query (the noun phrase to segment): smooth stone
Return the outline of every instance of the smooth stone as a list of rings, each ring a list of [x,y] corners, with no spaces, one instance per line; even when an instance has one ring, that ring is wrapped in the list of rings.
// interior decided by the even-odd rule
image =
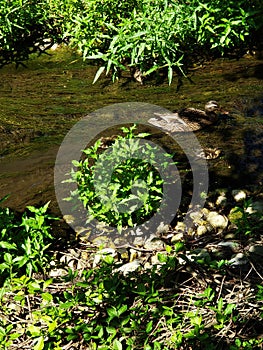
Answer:
[[[171,238],[171,242],[173,243],[178,242],[184,240],[184,235],[181,231],[180,233],[178,233],[172,236],[174,237]]]
[[[203,224],[203,213],[200,211],[195,211],[197,212],[192,212],[190,215],[190,217],[193,221],[194,223],[202,225],[200,224]]]
[[[229,260],[229,262],[230,264],[235,266],[240,265],[244,265],[248,263],[248,259],[246,257],[243,253],[238,253],[233,257]]]
[[[231,193],[236,202],[242,201],[242,200],[246,199],[247,195],[245,191],[241,190],[232,190],[232,192]]]
[[[226,228],[228,224],[228,220],[226,216],[216,213],[218,212],[213,211],[209,213],[207,217],[207,221],[210,223],[213,228],[218,229],[221,231],[222,231]]]
[[[177,223],[174,229],[175,231],[180,233],[181,232],[186,232],[186,224],[183,222],[177,222]]]
[[[140,261],[137,259],[134,260],[134,261],[127,263],[116,269],[116,271],[121,272],[122,272],[124,276],[128,275],[130,273],[135,271],[140,268]]]
[[[152,238],[150,237],[144,244],[144,248],[150,250],[164,250],[166,245],[161,239],[157,238]]]
[[[220,195],[217,199],[215,203],[216,205],[220,205],[222,206],[226,205],[227,201],[227,199],[224,195]]]
[[[201,236],[205,234],[208,231],[206,226],[202,225],[201,225],[197,227],[197,231],[196,232],[197,236]]]

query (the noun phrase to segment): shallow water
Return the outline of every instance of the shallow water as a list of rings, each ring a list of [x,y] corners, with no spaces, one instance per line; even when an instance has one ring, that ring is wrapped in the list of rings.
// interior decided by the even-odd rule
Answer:
[[[215,99],[229,112],[229,116],[220,120],[216,125],[196,133],[199,141],[203,147],[218,148],[222,149],[222,157],[209,161],[210,179],[210,190],[220,187],[238,188],[263,182],[263,61],[249,56],[238,60],[220,59],[194,69],[191,73],[192,83],[186,78],[177,93],[177,80],[170,86],[165,82],[158,86],[152,81],[142,86],[130,80],[127,75],[114,84],[107,77],[93,85],[92,81],[97,68],[86,65],[79,56],[65,49],[60,49],[48,55],[27,61],[27,68],[21,66],[17,69],[13,66],[7,66],[0,71],[0,197],[11,194],[4,204],[18,210],[23,210],[26,205],[36,205],[43,204],[50,200],[52,210],[58,213],[53,184],[53,168],[58,149],[64,137],[71,127],[86,114],[113,103],[128,102],[145,102],[158,105],[171,110],[189,106],[200,108],[209,100]]]

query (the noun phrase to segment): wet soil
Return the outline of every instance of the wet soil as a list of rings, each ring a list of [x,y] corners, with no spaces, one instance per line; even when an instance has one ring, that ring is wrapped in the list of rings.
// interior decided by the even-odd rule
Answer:
[[[238,60],[220,59],[195,68],[190,73],[192,82],[185,79],[178,92],[176,77],[170,86],[165,82],[157,86],[154,81],[147,82],[142,86],[130,79],[129,74],[125,74],[119,81],[112,83],[108,76],[92,85],[97,68],[83,63],[81,57],[65,48],[61,48],[48,55],[33,58],[28,62],[26,68],[21,66],[17,68],[11,65],[0,69],[0,198],[10,194],[4,205],[22,211],[28,205],[38,205],[51,201],[50,205],[53,212],[60,214],[56,202],[53,181],[53,169],[57,152],[64,137],[74,124],[86,114],[113,103],[128,102],[145,102],[159,105],[171,110],[178,109],[188,106],[200,108],[209,100],[217,100],[230,114],[222,119],[216,125],[195,133],[202,147],[218,148],[222,149],[222,157],[209,161],[210,181],[210,189],[225,187],[237,188],[260,184],[263,180],[263,61],[250,56]]]

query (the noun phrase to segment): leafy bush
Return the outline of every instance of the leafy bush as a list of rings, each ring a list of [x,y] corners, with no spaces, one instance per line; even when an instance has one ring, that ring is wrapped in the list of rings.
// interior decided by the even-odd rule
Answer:
[[[200,1],[192,0],[187,2],[180,0],[145,0],[141,1],[127,0],[123,2],[110,0],[76,0],[72,1],[64,0],[49,0],[45,2],[22,0],[17,0],[10,2],[0,0],[0,63],[21,62],[28,59],[30,52],[41,52],[54,42],[68,42],[80,51],[84,59],[95,60],[101,66],[96,75],[94,81],[98,79],[103,72],[111,72],[113,79],[117,78],[122,70],[139,70],[145,78],[157,70],[166,72],[169,84],[172,80],[173,72],[183,75],[189,66],[208,53],[210,57],[220,54],[224,54],[233,49],[242,52],[252,44],[251,38],[255,31],[262,27],[262,20],[263,6],[261,1],[231,0],[204,0]]]
[[[165,169],[169,164],[168,159],[172,160],[170,155],[166,153],[167,163],[164,158],[162,165],[160,163],[160,159],[156,148],[152,145],[140,143],[140,139],[148,135],[144,133],[136,135],[133,133],[136,127],[135,125],[130,128],[121,128],[125,136],[118,136],[109,150],[102,153],[100,147],[103,144],[100,138],[95,145],[83,151],[86,156],[84,160],[76,161],[72,161],[77,170],[73,170],[71,175],[73,181],[77,182],[78,188],[71,196],[68,200],[79,199],[83,202],[84,207],[88,209],[88,222],[94,218],[111,225],[117,227],[120,232],[123,227],[131,227],[142,223],[153,215],[157,210],[162,199],[163,187],[163,181],[160,175],[154,167],[156,165],[162,166]],[[139,153],[143,155],[144,159],[135,158],[133,155]]]
[[[211,55],[222,54],[234,48],[242,49],[247,46],[245,40],[256,26],[254,19],[255,12],[262,10],[262,5],[251,5],[246,1],[199,1],[193,0],[188,2],[182,1],[153,1],[145,0],[135,6],[128,15],[123,13],[123,7],[114,5],[112,1],[106,1],[98,5],[98,1],[92,1],[85,11],[76,20],[77,25],[69,31],[72,35],[71,44],[77,44],[85,59],[94,59],[104,63],[98,71],[94,81],[105,71],[107,75],[111,71],[114,80],[118,76],[120,70],[138,68],[145,77],[155,71],[165,69],[170,83],[174,72],[181,74],[199,57],[205,55],[209,51]],[[112,17],[112,7],[116,13]],[[132,8],[129,1],[127,6]]]

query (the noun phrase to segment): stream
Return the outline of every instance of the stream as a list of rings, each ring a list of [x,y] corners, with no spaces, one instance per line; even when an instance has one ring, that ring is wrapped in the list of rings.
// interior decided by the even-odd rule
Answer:
[[[229,188],[234,189],[261,186],[263,179],[263,61],[248,55],[238,60],[232,59],[218,59],[193,69],[190,73],[191,81],[185,78],[178,92],[176,76],[170,87],[166,81],[157,86],[153,80],[142,85],[129,79],[129,75],[125,73],[117,82],[112,83],[110,77],[105,77],[96,83],[92,84],[97,68],[83,63],[82,58],[67,48],[60,48],[46,56],[34,57],[26,63],[27,67],[10,65],[0,69],[0,198],[10,195],[2,204],[22,212],[27,205],[41,205],[49,201],[52,212],[59,215],[59,210],[56,200],[53,182],[54,164],[59,147],[65,136],[75,123],[88,113],[114,103],[129,102],[144,102],[154,104],[172,110],[190,106],[203,109],[204,104],[210,100],[216,100],[229,114],[227,118],[221,118],[216,125],[195,133],[203,148],[220,148],[222,153],[219,158],[208,161],[210,181],[209,186],[211,191],[220,188]]]

